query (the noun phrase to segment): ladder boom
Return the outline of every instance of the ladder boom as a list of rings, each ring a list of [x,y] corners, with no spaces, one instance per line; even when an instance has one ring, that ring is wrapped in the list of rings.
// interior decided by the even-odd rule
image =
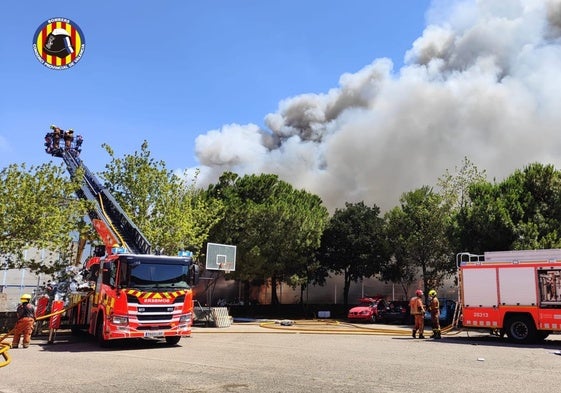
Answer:
[[[90,213],[90,219],[94,220],[97,219],[102,221],[114,238],[121,240],[121,246],[126,247],[129,252],[137,254],[151,254],[151,245],[139,229],[132,221],[107,189],[103,187],[96,177],[84,164],[81,159],[72,154],[72,150],[68,149],[61,149],[60,155],[63,159],[71,176],[75,176],[80,166],[83,170],[83,179],[80,190],[77,191],[78,197],[93,202],[95,207]]]

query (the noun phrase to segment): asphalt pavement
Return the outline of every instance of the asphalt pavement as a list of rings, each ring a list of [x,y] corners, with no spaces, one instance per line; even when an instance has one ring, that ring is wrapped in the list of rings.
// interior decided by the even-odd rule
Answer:
[[[374,325],[349,325],[326,321],[321,322],[280,320],[249,323],[236,323],[224,328],[194,327],[192,337],[180,341],[179,345],[171,347],[161,343],[137,342],[102,350],[90,337],[72,336],[60,331],[53,344],[47,344],[47,337],[35,337],[29,349],[10,349],[11,363],[0,369],[0,393],[69,392],[102,392],[136,393],[160,391],[165,393],[248,392],[354,392],[389,392],[434,393],[445,392],[526,393],[547,391],[561,384],[561,336],[554,335],[539,345],[517,345],[482,332],[451,331],[440,340],[412,339],[408,326]]]

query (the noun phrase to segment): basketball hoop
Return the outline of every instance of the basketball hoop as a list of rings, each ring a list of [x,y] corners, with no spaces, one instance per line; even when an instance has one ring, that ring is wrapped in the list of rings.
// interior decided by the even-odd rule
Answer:
[[[208,270],[214,270],[223,271],[227,273],[235,271],[236,263],[236,246],[212,243],[207,243],[206,268]]]

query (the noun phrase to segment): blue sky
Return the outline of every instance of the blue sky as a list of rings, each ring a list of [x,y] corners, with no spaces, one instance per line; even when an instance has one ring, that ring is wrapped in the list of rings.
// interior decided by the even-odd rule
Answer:
[[[101,172],[110,160],[101,143],[111,144],[118,157],[138,151],[145,139],[154,158],[165,162],[170,170],[200,168],[198,184],[204,188],[227,170],[240,174],[273,173],[296,187],[319,195],[330,210],[358,200],[385,210],[397,205],[403,193],[425,185],[434,186],[446,170],[453,173],[466,157],[491,179],[499,180],[535,161],[560,167],[561,81],[561,0],[445,0],[383,1],[379,0],[187,1],[148,2],[127,0],[115,2],[4,2],[2,7],[4,37],[0,42],[0,79],[3,92],[0,105],[0,169],[12,163],[40,164],[52,159],[43,152],[43,136],[52,123],[84,135],[83,160],[92,171]],[[83,57],[71,70],[55,71],[42,66],[36,59],[31,46],[35,31],[47,18],[64,17],[79,25],[87,41]]]
[[[50,124],[73,129],[85,137],[82,160],[94,171],[102,170],[109,158],[100,145],[108,142],[120,156],[139,150],[142,141],[147,140],[154,157],[165,161],[170,169],[198,166],[193,147],[196,136],[231,123],[264,125],[263,120],[268,113],[276,112],[280,100],[303,93],[322,93],[337,85],[340,74],[356,71],[379,57],[389,57],[398,65],[402,63],[405,52],[424,29],[428,0],[387,2],[367,0],[335,1],[331,0],[281,1],[234,0],[228,1],[127,1],[113,2],[4,2],[2,6],[5,36],[0,42],[1,51],[5,56],[0,65],[2,92],[0,139],[0,168],[14,163],[41,164],[51,158],[43,153],[42,139]],[[70,70],[49,70],[35,59],[31,46],[34,32],[43,22],[52,17],[65,17],[79,25],[86,38],[84,57]]]

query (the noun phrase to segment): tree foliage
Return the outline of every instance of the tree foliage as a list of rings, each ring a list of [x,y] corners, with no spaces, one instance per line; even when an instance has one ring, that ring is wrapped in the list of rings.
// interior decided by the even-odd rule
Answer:
[[[220,178],[218,183],[210,186],[207,191],[208,197],[220,199],[225,204],[225,213],[223,219],[212,229],[210,238],[214,242],[237,245],[236,271],[231,273],[231,277],[244,281],[247,285],[253,280],[271,280],[271,304],[279,304],[276,288],[278,282],[285,282],[293,286],[307,284],[311,260],[328,217],[327,211],[319,197],[300,190],[296,190],[286,182],[279,180],[277,175],[264,174],[239,177],[236,173],[226,172]]]
[[[412,282],[419,272],[423,281],[423,288],[439,287],[446,276],[450,275],[455,269],[453,254],[448,237],[448,230],[450,223],[449,208],[440,195],[436,193],[427,185],[416,190],[403,194],[400,200],[400,206],[394,208],[386,214],[388,242],[393,253],[393,257],[385,273],[385,277],[404,283]]]
[[[461,168],[455,167],[455,171],[453,174],[447,169],[443,175],[437,180],[437,185],[440,189],[440,194],[445,202],[452,211],[456,211],[470,204],[469,188],[474,184],[486,182],[486,170],[480,170],[466,157],[464,157]]]
[[[561,175],[553,166],[534,163],[521,170],[517,170],[503,181],[499,183],[480,183],[472,185],[470,192],[471,203],[462,209],[457,219],[457,224],[460,243],[465,251],[476,253],[499,250],[557,248],[561,246]]]
[[[384,221],[379,215],[381,210],[376,206],[369,207],[362,202],[357,203],[346,203],[344,209],[336,209],[327,226],[322,236],[319,257],[323,266],[337,274],[342,274],[344,278],[344,286],[343,290],[344,304],[348,304],[348,298],[351,282],[356,282],[360,279],[370,277],[379,272],[383,261],[387,259],[387,248],[384,239]]]
[[[182,249],[192,250],[197,255],[201,250],[211,227],[221,218],[222,208],[220,201],[206,199],[202,191],[194,187],[195,178],[189,183],[187,173],[176,174],[166,169],[165,163],[152,158],[146,141],[144,141],[140,150],[118,159],[109,145],[103,144],[112,161],[106,165],[106,169],[101,175],[105,181],[105,185],[130,218],[140,229],[154,248],[171,255]]]
[[[27,268],[38,273],[51,273],[61,268],[56,264],[43,265],[42,260],[24,259],[24,250],[33,248],[50,250],[51,257],[54,253],[62,255],[57,261],[63,264],[71,264],[69,250],[72,239],[70,234],[84,230],[83,219],[86,213],[88,205],[75,197],[75,192],[79,187],[81,176],[76,176],[76,180],[69,180],[61,167],[49,163],[27,169],[25,164],[12,164],[0,172],[0,253],[8,263],[9,268]]]

